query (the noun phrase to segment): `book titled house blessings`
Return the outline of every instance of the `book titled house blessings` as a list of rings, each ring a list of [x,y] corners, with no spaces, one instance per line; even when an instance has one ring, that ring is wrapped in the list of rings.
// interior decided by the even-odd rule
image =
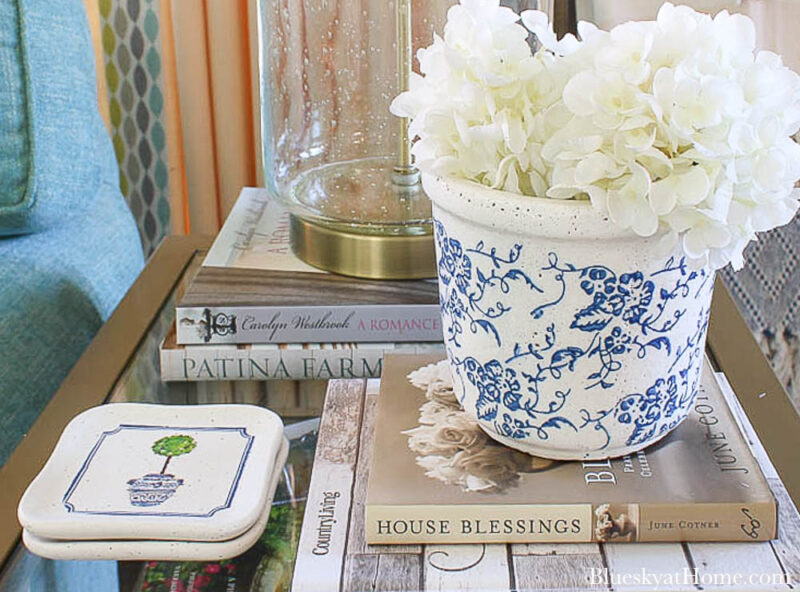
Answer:
[[[611,460],[563,462],[537,458],[496,443],[458,405],[446,363],[436,356],[388,355],[384,361],[365,514],[367,544],[452,543],[624,542],[645,541],[745,541],[773,539],[776,535],[776,505],[771,492],[728,407],[710,365],[706,362],[700,392],[690,415],[669,437],[638,453]]]

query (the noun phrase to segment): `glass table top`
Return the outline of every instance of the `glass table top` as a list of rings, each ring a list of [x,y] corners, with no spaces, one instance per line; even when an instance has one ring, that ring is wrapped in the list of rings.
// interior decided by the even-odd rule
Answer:
[[[159,345],[174,320],[174,306],[193,267],[185,264],[194,251],[184,248],[181,257],[173,257],[169,274],[149,263],[150,276],[163,278],[157,293],[121,305],[114,317],[127,322],[108,321],[105,342],[100,334],[95,342],[112,343],[121,352],[107,354],[116,361],[102,368],[95,365],[106,363],[102,355],[78,362],[93,372],[107,371],[89,404],[132,401],[165,404],[244,403],[268,407],[282,415],[292,446],[273,505],[269,523],[256,545],[239,557],[220,562],[156,562],[50,561],[34,556],[19,544],[0,575],[0,592],[49,592],[232,591],[281,591],[290,587],[317,442],[317,434],[326,385],[325,381],[289,381],[162,383],[159,371]],[[785,516],[800,486],[800,473],[796,471],[798,418],[763,358],[725,289],[719,290],[709,332],[709,353],[727,375],[739,398],[778,470],[783,498],[778,508],[785,514],[779,522],[786,530],[780,540],[762,544],[760,556],[753,546],[731,556],[731,563],[740,562],[736,557],[782,561],[796,574],[799,521]],[[526,551],[500,549],[499,561],[513,560],[515,573],[527,574],[536,585],[530,589],[542,589],[541,577],[545,572],[558,581],[573,581],[584,555],[526,555]],[[649,561],[661,564],[663,552],[649,553],[658,547],[623,546],[624,550],[615,546],[613,555],[629,566]],[[711,556],[715,544],[662,547],[674,554],[680,564],[696,552],[698,558]],[[52,415],[32,428],[28,441],[56,436],[57,430],[48,429],[54,421]],[[29,448],[14,468],[31,467],[26,483],[33,477],[37,461],[31,458]],[[87,390],[85,382],[63,392],[60,403]],[[429,550],[405,557],[419,566]],[[140,284],[137,295],[148,294],[153,282]],[[198,265],[203,255],[195,253],[193,261]],[[717,556],[725,559],[731,546]],[[126,327],[136,326],[135,333],[128,334]],[[91,381],[84,371],[81,376],[86,383]],[[546,565],[560,566],[548,573]]]
[[[282,380],[254,382],[161,382],[159,366],[159,345],[175,319],[175,304],[194,265],[203,259],[198,253],[163,305],[109,394],[106,402],[133,402],[188,405],[195,404],[236,403],[266,406],[282,416],[290,443],[290,452],[274,500],[268,525],[256,544],[241,556],[219,562],[118,562],[78,562],[45,560],[32,555],[20,544],[6,565],[0,581],[0,592],[76,590],[89,592],[116,589],[114,578],[118,574],[121,592],[268,591],[289,589],[315,452],[317,432],[327,381],[304,381]]]

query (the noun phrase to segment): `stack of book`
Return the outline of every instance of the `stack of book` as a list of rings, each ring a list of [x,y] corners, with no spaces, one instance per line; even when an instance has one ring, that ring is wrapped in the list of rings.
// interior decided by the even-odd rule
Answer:
[[[777,537],[777,503],[747,440],[758,446],[756,436],[736,420],[744,415],[725,379],[706,362],[698,399],[687,420],[660,442],[635,454],[607,461],[561,462],[538,458],[498,445],[482,434],[474,421],[450,402],[455,395],[447,386],[448,374],[440,371],[441,356],[389,355],[380,382],[330,389],[325,401],[291,589],[295,592],[367,590],[379,576],[384,589],[403,589],[410,582],[424,589],[438,589],[420,570],[441,574],[458,571],[460,583],[486,580],[486,564],[508,579],[512,554],[520,552],[518,545],[533,544],[544,557],[548,552],[543,544],[569,543],[585,557],[597,543],[766,541]],[[515,565],[514,570],[535,564]]]
[[[173,381],[363,378],[380,376],[384,352],[425,353],[443,351],[437,284],[434,280],[386,281],[356,279],[327,273],[305,264],[291,253],[288,212],[264,190],[245,187],[203,263],[193,273],[176,309],[176,323],[161,345],[160,355],[162,380]]]

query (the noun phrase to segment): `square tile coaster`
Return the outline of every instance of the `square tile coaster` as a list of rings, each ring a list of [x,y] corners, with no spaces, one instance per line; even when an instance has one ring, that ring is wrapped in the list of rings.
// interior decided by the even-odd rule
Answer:
[[[245,533],[260,519],[269,493],[269,482],[283,438],[283,423],[276,414],[262,407],[242,405],[175,406],[122,403],[93,408],[75,417],[65,429],[50,458],[24,494],[17,511],[22,527],[39,538],[64,540],[139,539],[213,541],[228,541]]]
[[[230,540],[213,542],[149,540],[103,540],[91,541],[85,540],[67,541],[42,538],[23,530],[23,543],[32,553],[49,559],[62,560],[133,560],[137,561],[150,560],[175,561],[215,561],[231,558],[240,555],[252,547],[263,533],[268,521],[275,491],[280,480],[289,449],[288,439],[284,441],[275,463],[274,471],[269,480],[269,494],[267,502],[255,524],[242,535]]]

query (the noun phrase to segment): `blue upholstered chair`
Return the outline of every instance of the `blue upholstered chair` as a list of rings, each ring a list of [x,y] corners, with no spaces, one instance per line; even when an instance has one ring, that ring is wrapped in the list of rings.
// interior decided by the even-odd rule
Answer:
[[[108,133],[97,110],[94,53],[82,0],[0,0],[0,465],[7,458],[106,318],[110,315],[144,265],[139,234],[118,187],[118,170]]]
[[[111,314],[144,265],[139,234],[119,188],[118,169],[108,134],[98,112],[93,47],[82,0],[0,0],[0,464],[4,463],[107,317]],[[9,590],[106,590],[117,574],[114,564],[90,564],[87,572],[80,562],[60,562],[44,568],[36,557],[19,557]]]

